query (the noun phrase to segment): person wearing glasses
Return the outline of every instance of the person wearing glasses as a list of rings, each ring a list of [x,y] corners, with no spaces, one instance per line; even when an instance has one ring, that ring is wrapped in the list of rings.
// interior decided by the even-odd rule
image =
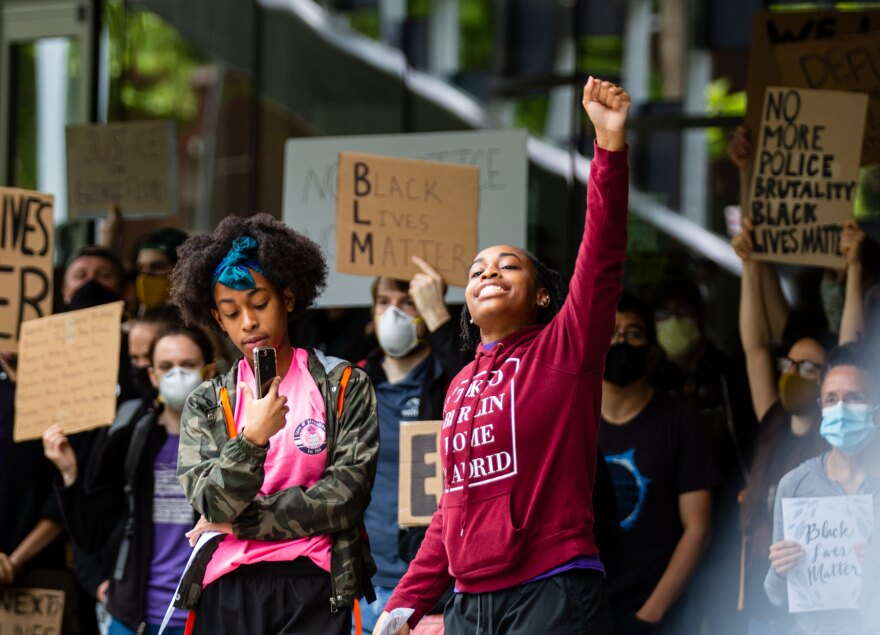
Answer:
[[[785,607],[788,597],[786,576],[805,556],[805,546],[797,540],[783,540],[782,499],[866,494],[873,497],[875,533],[880,521],[880,462],[878,458],[877,427],[880,420],[880,378],[876,361],[867,348],[862,345],[850,343],[837,347],[829,353],[822,375],[819,405],[821,412],[820,434],[832,449],[802,463],[783,477],[776,492],[774,509],[773,542],[769,550],[770,567],[765,577],[764,588],[769,599],[776,606]],[[850,635],[877,633],[880,628],[880,612],[875,605],[880,586],[880,550],[875,539],[872,545],[860,542],[853,546],[862,570],[861,609],[815,611],[796,613],[794,628],[788,632],[799,634]]]
[[[599,445],[608,465],[615,488],[622,533],[621,537],[619,573],[609,578],[609,597],[616,634],[692,632],[698,625],[686,623],[679,599],[695,570],[709,539],[711,522],[711,488],[715,485],[714,462],[703,428],[698,424],[695,411],[682,400],[655,389],[648,383],[648,375],[659,354],[652,315],[634,296],[625,293],[618,305],[610,349],[606,358],[603,380]]]
[[[733,247],[743,261],[740,308],[740,331],[755,415],[760,422],[745,491],[741,493],[740,525],[742,530],[740,587],[738,605],[747,614],[749,634],[786,631],[792,621],[787,611],[771,604],[762,589],[772,535],[773,513],[772,508],[777,486],[782,476],[809,458],[828,448],[820,435],[819,381],[826,362],[826,355],[837,343],[836,336],[826,331],[802,331],[786,337],[780,349],[784,353],[774,360],[771,347],[771,331],[763,288],[774,275],[768,264],[751,259],[752,245],[752,226],[748,218],[743,218],[743,232],[733,238]],[[859,312],[852,309],[856,294],[847,294],[843,314]],[[853,242],[841,242],[845,257],[852,256]],[[841,343],[854,336],[853,329],[842,328]]]

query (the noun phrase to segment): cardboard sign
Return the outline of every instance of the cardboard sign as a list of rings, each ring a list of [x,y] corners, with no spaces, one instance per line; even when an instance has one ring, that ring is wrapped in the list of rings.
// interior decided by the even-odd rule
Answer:
[[[798,542],[804,549],[805,555],[787,575],[789,612],[797,612],[859,608],[862,585],[862,568],[855,552],[855,546],[869,543],[874,527],[873,497],[869,495],[808,498],[790,498],[782,500],[784,539]]]
[[[64,610],[65,596],[63,591],[50,589],[0,587],[0,635],[60,635]]]
[[[52,195],[12,188],[0,187],[1,206],[0,211],[0,351],[17,351],[21,325],[24,321],[49,315],[52,311],[54,228],[53,208],[55,199]]]
[[[747,111],[745,122],[755,138],[762,118],[762,106],[766,87],[776,85],[784,85],[783,76],[776,62],[775,51],[776,46],[789,43],[833,39],[845,36],[880,30],[880,11],[848,11],[821,10],[817,11],[758,11],[753,14],[747,78]]]
[[[383,276],[407,280],[420,270],[410,261],[413,255],[419,256],[432,265],[452,285],[464,286],[473,256],[477,251],[477,215],[479,207],[479,171],[477,167],[355,153],[341,153],[339,157],[336,235],[337,239],[337,271],[356,275]]]
[[[836,40],[821,40],[792,44],[786,44],[776,47],[775,52],[783,83],[788,86],[816,89],[865,92],[870,96],[867,120],[863,142],[861,164],[866,164],[880,161],[880,45],[880,31],[866,35],[852,36]]]
[[[476,166],[480,171],[480,185],[477,250],[496,244],[526,246],[528,166],[526,148],[527,135],[523,130],[482,131],[289,139],[286,144],[283,219],[286,224],[303,233],[319,244],[330,263],[337,261],[336,212],[336,190],[338,183],[338,157],[341,152],[358,152]],[[331,265],[326,290],[317,302],[317,307],[344,307],[371,306],[370,278],[337,272]],[[448,302],[464,302],[463,288],[449,287],[446,298]],[[463,281],[447,280],[450,284],[463,284]],[[472,260],[476,252],[465,255]]]
[[[419,422],[401,422],[400,433],[398,512],[398,524],[403,527],[417,527],[429,525],[432,517],[438,506],[443,490],[443,478],[439,444],[441,421],[423,421]]]
[[[754,227],[754,257],[759,260],[840,268],[844,263],[839,247],[843,221],[852,218],[867,103],[866,94],[771,87],[767,90],[750,191],[750,214]]]
[[[88,125],[68,126],[66,130],[69,216],[73,218],[84,216],[106,216],[111,205],[118,204],[123,215],[133,217],[173,215],[177,212],[175,140],[173,124],[169,121],[144,121]]]
[[[92,308],[64,313],[26,322],[23,326],[19,350],[18,377],[15,399],[16,415],[14,431],[15,442],[38,438],[54,423],[61,423],[66,434],[78,432],[111,424],[115,416],[121,339],[121,320],[124,303],[120,301]]]

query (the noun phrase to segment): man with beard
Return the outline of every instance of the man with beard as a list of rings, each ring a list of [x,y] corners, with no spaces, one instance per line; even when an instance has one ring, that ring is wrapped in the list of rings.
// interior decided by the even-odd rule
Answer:
[[[617,633],[672,633],[689,632],[689,626],[676,603],[696,568],[709,538],[711,521],[711,489],[714,483],[714,467],[705,437],[696,422],[694,412],[682,403],[653,388],[647,381],[651,359],[656,356],[656,340],[652,317],[636,298],[624,293],[616,311],[615,327],[604,373],[599,444],[608,464],[616,490],[622,534],[620,571],[609,580],[609,598]]]

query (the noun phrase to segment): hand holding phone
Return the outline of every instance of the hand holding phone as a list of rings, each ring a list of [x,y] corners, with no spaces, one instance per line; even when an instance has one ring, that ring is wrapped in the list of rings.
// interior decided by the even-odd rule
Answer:
[[[265,397],[273,380],[277,376],[276,357],[276,352],[274,348],[268,347],[257,347],[253,349],[255,378],[258,393],[257,398],[261,399]]]

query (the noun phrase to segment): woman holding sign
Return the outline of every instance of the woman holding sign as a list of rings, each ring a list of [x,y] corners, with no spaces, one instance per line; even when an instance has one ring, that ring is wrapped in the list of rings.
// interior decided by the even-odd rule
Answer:
[[[861,568],[861,609],[820,610],[822,605],[813,605],[796,614],[794,633],[832,635],[857,635],[876,631],[880,624],[876,606],[880,589],[880,543],[876,535],[880,524],[880,463],[878,453],[877,429],[880,422],[880,377],[876,361],[864,346],[847,344],[830,351],[822,379],[820,404],[822,411],[820,433],[831,447],[831,451],[806,461],[783,477],[776,493],[772,544],[769,555],[771,564],[764,585],[768,597],[776,606],[786,606],[789,596],[785,577],[805,561],[810,565],[824,564],[821,584],[843,584],[845,578],[856,576]],[[873,498],[873,539],[869,545],[864,536],[872,532],[869,526],[853,526],[856,522],[851,518],[836,518],[804,533],[798,540],[784,539],[783,499],[867,495]],[[851,544],[833,549],[833,558],[827,558],[830,548],[828,543],[852,535]]]
[[[227,217],[212,234],[191,237],[179,250],[179,259],[172,275],[172,299],[188,321],[209,324],[227,334],[243,356],[227,374],[199,387],[187,402],[183,416],[178,472],[189,502],[204,517],[189,536],[193,544],[201,533],[212,529],[227,534],[204,550],[208,559],[184,580],[181,596],[187,608],[196,608],[195,632],[201,635],[253,633],[314,633],[347,635],[351,628],[351,609],[361,595],[374,599],[369,579],[375,570],[361,526],[374,478],[379,443],[375,395],[364,372],[315,351],[292,348],[288,334],[289,323],[305,313],[324,285],[327,267],[317,244],[265,214],[249,218]],[[254,364],[255,350],[275,349],[275,373]],[[272,381],[261,398],[256,377]]]
[[[603,367],[614,324],[626,245],[628,174],[624,129],[629,107],[629,94],[613,84],[590,78],[584,89],[583,105],[597,131],[595,153],[591,166],[584,236],[567,298],[563,278],[520,248],[502,245],[482,250],[471,265],[462,320],[464,340],[476,346],[476,357],[451,383],[446,399],[441,434],[441,453],[445,476],[444,493],[420,551],[386,607],[394,623],[404,614],[408,623],[393,631],[407,634],[453,582],[457,591],[444,613],[445,633],[609,633],[611,626],[602,565],[593,535],[592,491],[595,474]],[[381,622],[373,632],[383,633]]]

